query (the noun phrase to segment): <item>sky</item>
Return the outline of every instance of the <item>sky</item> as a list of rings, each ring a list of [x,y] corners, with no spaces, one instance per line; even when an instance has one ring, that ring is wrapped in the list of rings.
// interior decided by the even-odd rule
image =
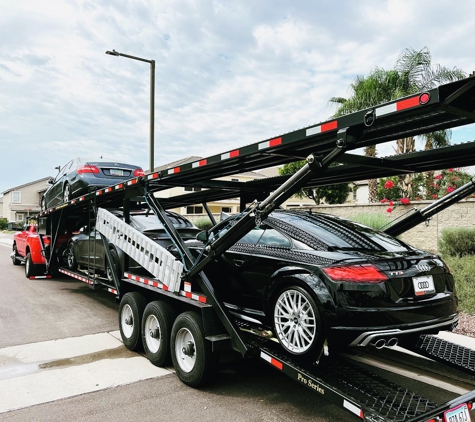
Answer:
[[[366,75],[376,67],[392,69],[404,48],[429,48],[434,64],[473,72],[475,2],[468,0],[288,0],[41,0],[0,0],[0,193],[13,187],[56,174],[54,167],[63,165],[75,157],[106,157],[149,168],[150,86],[150,63],[104,54],[108,49],[155,61],[155,142],[154,165],[158,166],[193,155],[206,157],[276,136],[329,119],[337,109],[328,101],[333,97],[348,97],[350,85],[357,75]],[[451,140],[455,143],[475,140],[475,126],[454,129]],[[394,154],[388,145],[378,147],[379,156]]]

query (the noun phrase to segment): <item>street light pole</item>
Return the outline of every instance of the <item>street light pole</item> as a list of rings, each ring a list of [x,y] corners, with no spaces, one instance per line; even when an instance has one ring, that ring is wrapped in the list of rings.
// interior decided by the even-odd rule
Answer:
[[[149,151],[150,155],[149,160],[149,167],[151,174],[154,169],[154,122],[155,86],[155,61],[129,55],[112,50],[113,51],[106,51],[106,54],[116,56],[120,56],[140,61],[145,62],[150,64],[150,133],[150,147]]]

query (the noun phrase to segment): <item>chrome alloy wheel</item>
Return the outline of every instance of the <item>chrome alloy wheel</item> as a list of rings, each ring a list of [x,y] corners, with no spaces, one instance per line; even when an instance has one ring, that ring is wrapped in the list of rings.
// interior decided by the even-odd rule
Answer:
[[[317,323],[315,311],[309,301],[300,291],[289,289],[281,293],[276,302],[274,310],[274,319],[276,334],[281,343],[286,349],[295,354],[303,354],[313,346],[317,333]]]

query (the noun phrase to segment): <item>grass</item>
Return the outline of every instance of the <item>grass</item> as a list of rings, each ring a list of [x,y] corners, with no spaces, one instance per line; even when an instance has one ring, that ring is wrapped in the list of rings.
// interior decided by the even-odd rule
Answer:
[[[475,283],[474,277],[475,271],[475,255],[468,255],[462,257],[444,256],[444,260],[450,268],[455,280],[456,286],[456,293],[459,299],[459,310],[466,313],[475,314],[475,291],[474,287]]]

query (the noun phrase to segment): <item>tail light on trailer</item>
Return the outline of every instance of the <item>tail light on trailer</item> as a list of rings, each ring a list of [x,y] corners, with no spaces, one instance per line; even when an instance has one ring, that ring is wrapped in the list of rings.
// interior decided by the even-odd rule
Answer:
[[[364,265],[358,265],[338,266],[322,268],[322,271],[333,281],[339,282],[362,283],[378,284],[388,280],[388,277],[375,266],[371,264],[366,264]]]
[[[98,167],[91,165],[86,164],[86,165],[83,166],[78,168],[77,171],[78,174],[91,173],[97,174],[99,171]]]
[[[135,170],[133,174],[134,177],[141,177],[145,175],[144,171],[140,168],[139,168]]]

